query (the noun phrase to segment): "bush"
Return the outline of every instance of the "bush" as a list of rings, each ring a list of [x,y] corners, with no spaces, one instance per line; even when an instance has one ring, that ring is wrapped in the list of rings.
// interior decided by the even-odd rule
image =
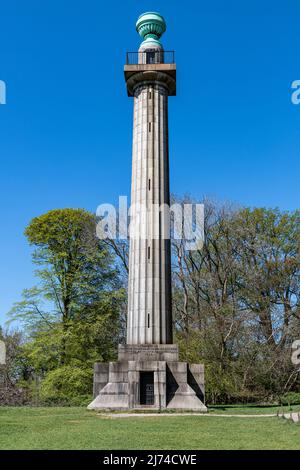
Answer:
[[[296,405],[300,404],[300,393],[294,392],[288,392],[280,397],[280,403],[283,405]]]
[[[40,389],[40,399],[46,404],[50,404],[71,405],[75,406],[88,404],[91,400],[91,396],[93,376],[92,371],[72,366],[64,366],[49,372],[43,380]]]

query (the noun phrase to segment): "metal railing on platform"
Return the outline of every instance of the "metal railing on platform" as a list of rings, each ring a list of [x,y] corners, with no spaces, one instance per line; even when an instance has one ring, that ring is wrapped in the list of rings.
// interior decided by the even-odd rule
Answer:
[[[153,50],[149,49],[149,50],[142,52],[127,52],[126,57],[126,65],[147,64],[161,64],[159,63],[171,64],[175,63],[175,51],[167,51]]]

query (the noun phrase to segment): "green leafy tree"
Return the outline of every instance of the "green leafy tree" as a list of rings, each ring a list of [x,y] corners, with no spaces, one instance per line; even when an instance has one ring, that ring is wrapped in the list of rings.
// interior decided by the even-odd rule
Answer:
[[[113,257],[107,247],[96,236],[96,220],[93,215],[83,209],[59,209],[50,211],[32,220],[25,231],[28,241],[33,247],[33,261],[37,267],[36,274],[40,283],[35,287],[24,291],[22,300],[14,305],[10,313],[11,320],[19,320],[25,324],[28,337],[26,352],[28,358],[37,370],[43,373],[56,368],[77,363],[84,367],[90,368],[95,359],[107,359],[112,352],[119,338],[119,318],[124,294],[118,279],[118,274],[113,265]]]

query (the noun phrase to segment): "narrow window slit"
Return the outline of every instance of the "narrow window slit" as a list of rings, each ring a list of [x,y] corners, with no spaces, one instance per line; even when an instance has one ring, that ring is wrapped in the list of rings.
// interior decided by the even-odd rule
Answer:
[[[148,247],[148,260],[150,260],[150,247]]]
[[[149,122],[149,132],[151,132],[151,122]]]
[[[150,315],[148,312],[147,321],[147,327],[150,328]]]
[[[149,98],[151,101],[152,97],[152,94],[150,90],[149,94]]]
[[[149,179],[148,182],[149,192],[151,189],[151,179]]]

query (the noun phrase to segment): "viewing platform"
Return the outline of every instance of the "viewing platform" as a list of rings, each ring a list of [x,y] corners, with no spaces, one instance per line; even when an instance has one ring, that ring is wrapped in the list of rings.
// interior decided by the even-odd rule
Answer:
[[[126,52],[126,62],[124,69],[125,80],[127,84],[127,90],[128,96],[133,96],[133,90],[136,83],[142,80],[152,81],[157,81],[168,82],[169,96],[176,96],[176,74],[175,51],[151,50],[145,50],[147,51],[131,52]]]

